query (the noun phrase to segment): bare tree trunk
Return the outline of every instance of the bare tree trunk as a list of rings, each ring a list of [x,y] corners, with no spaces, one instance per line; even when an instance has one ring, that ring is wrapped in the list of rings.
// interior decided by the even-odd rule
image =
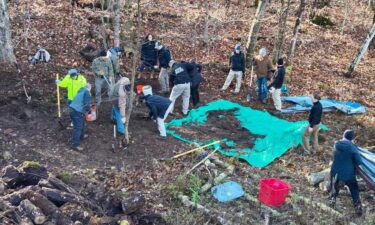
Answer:
[[[291,64],[292,60],[291,60],[294,54],[294,53],[296,46],[297,40],[302,19],[302,16],[305,9],[306,4],[305,0],[300,0],[300,3],[299,8],[297,12],[297,17],[294,28],[293,33],[293,37],[288,51],[287,58],[287,64]]]
[[[129,99],[130,104],[128,114],[126,115],[125,134],[125,138],[126,144],[129,144],[129,126],[130,118],[133,108],[133,102],[135,97],[134,92],[135,81],[136,69],[138,60],[138,56],[139,52],[138,50],[140,46],[140,40],[139,36],[140,36],[141,16],[140,4],[140,0],[138,0],[137,3],[137,28],[136,33],[134,36],[134,40],[133,42],[135,43],[132,64],[131,80],[131,84],[130,101]]]
[[[247,54],[246,61],[247,61],[246,65],[249,65],[250,60],[251,61],[253,54],[255,50],[257,40],[257,36],[260,29],[261,24],[261,20],[264,14],[266,7],[268,3],[268,0],[261,0],[259,5],[258,6],[255,17],[252,23],[248,36],[248,38],[246,46]]]
[[[374,39],[375,33],[375,23],[374,23],[371,30],[370,31],[362,46],[358,51],[357,55],[356,56],[349,67],[347,72],[345,75],[345,76],[350,77],[353,72],[360,62],[367,50],[369,46],[371,41]]]
[[[275,63],[280,57],[282,48],[284,42],[285,34],[285,32],[287,28],[287,19],[289,12],[290,4],[291,0],[288,0],[286,7],[284,0],[281,0],[282,5],[279,12],[279,19],[278,23],[279,23],[278,29],[278,33],[277,37],[275,41],[274,48],[274,56],[273,58]]]
[[[113,21],[114,29],[114,47],[119,47],[120,45],[120,16],[121,16],[120,12],[121,0],[115,0],[114,7],[114,23]]]
[[[374,13],[373,18],[373,24],[375,24],[375,0],[372,0],[370,4],[371,8]],[[373,38],[371,43],[369,47],[370,51],[371,50],[375,49],[375,38]]]
[[[16,63],[16,59],[14,55],[12,42],[11,37],[10,23],[7,4],[7,0],[0,0],[0,60],[1,62],[12,63]]]
[[[312,4],[311,12],[309,18],[310,16],[310,20],[312,20],[315,16],[317,10],[318,4],[318,0],[314,0]]]
[[[207,43],[208,43],[209,37],[208,31],[209,19],[209,7],[208,0],[205,0],[205,19],[204,34],[204,42]]]
[[[107,37],[107,33],[106,26],[104,21],[104,17],[102,15],[101,17],[101,24],[102,24],[101,28],[102,32],[101,33],[103,41],[103,45],[104,49],[108,50]],[[105,0],[102,0],[101,3],[101,10],[104,11],[104,8]]]

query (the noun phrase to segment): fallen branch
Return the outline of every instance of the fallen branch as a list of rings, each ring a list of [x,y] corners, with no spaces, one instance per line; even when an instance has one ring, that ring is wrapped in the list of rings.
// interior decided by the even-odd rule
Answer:
[[[246,193],[244,196],[246,200],[247,200],[256,204],[260,204],[261,208],[262,208],[269,212],[274,216],[279,216],[282,214],[277,211],[265,205],[260,202],[259,201],[256,197],[254,197],[251,195]]]
[[[203,159],[189,170],[186,174],[187,175],[192,172],[192,171],[203,163],[213,155],[218,149],[217,147],[216,149],[209,154]]]
[[[25,199],[20,203],[20,207],[25,214],[27,214],[30,219],[36,224],[42,224],[46,221],[46,217],[43,213],[40,208],[37,207],[33,204],[27,199]]]

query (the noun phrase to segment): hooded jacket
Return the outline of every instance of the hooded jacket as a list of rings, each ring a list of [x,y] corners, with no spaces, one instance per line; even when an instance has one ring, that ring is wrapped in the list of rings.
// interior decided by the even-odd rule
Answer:
[[[152,119],[155,120],[158,118],[164,118],[166,112],[168,108],[172,102],[167,98],[156,95],[146,95],[145,98],[146,104],[150,111],[150,113],[149,114]]]
[[[169,49],[165,47],[164,47],[158,52],[158,56],[160,67],[163,68],[167,69],[169,66],[169,62],[171,59],[171,55]]]
[[[145,65],[145,66],[149,67],[153,67],[157,62],[157,51],[155,48],[155,41],[151,41],[147,40],[142,44],[141,51],[141,59]]]
[[[62,81],[58,83],[58,86],[67,89],[67,94],[69,102],[70,100],[71,102],[81,88],[86,86],[87,81],[86,80],[83,75],[79,74],[77,75],[77,79],[72,79],[70,75],[68,74],[67,74]]]
[[[322,111],[322,106],[320,102],[321,101],[316,101],[318,102],[313,103],[313,107],[311,108],[308,121],[309,121],[309,125],[312,129],[314,127],[312,126],[319,124],[321,121]]]
[[[75,110],[84,114],[89,112],[90,110],[90,92],[85,88],[87,87],[82,87],[78,92],[71,103],[70,103],[69,107],[74,109]]]
[[[333,177],[337,175],[337,179],[341,181],[350,181],[355,180],[355,165],[361,165],[362,161],[356,146],[352,142],[348,140],[344,139],[345,140],[336,141],[334,145],[333,158],[333,163],[332,163],[330,175]]]

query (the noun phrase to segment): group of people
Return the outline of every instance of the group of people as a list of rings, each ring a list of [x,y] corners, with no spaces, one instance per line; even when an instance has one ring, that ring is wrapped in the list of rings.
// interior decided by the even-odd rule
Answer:
[[[139,68],[139,73],[147,69],[152,70],[160,69],[159,75],[160,95],[153,94],[153,88],[149,85],[143,86],[141,99],[149,109],[149,116],[157,125],[159,132],[158,137],[165,140],[167,136],[164,122],[169,114],[173,114],[176,100],[182,96],[182,113],[185,117],[189,113],[190,98],[194,107],[199,103],[199,86],[202,79],[202,66],[194,62],[176,61],[172,59],[169,49],[158,41],[154,41],[152,35],[147,35],[145,42],[142,46],[141,53],[141,64]],[[92,70],[95,77],[95,105],[99,106],[102,102],[101,95],[102,86],[107,85],[108,95],[112,97],[112,102],[119,108],[122,122],[126,123],[126,111],[129,94],[131,90],[129,78],[120,76],[116,84],[115,80],[120,70],[118,57],[121,52],[120,48],[113,48],[107,51],[102,51],[92,64]],[[345,184],[349,187],[357,214],[362,213],[357,182],[355,176],[355,166],[362,163],[353,141],[354,137],[354,131],[348,129],[344,134],[343,139],[334,143],[333,162],[331,169],[331,179],[330,192],[333,206],[341,185]],[[56,84],[61,87],[66,88],[70,115],[73,125],[72,145],[73,149],[83,151],[80,141],[86,137],[84,133],[85,116],[90,110],[90,95],[91,85],[86,81],[85,77],[75,69],[71,69],[62,81],[57,80]],[[267,58],[267,49],[261,48],[258,55],[251,60],[250,66],[256,73],[257,81],[258,99],[263,103],[267,103],[268,91],[272,94],[275,110],[282,110],[282,105],[280,96],[285,76],[284,62],[282,58],[277,60],[277,70],[273,67],[271,61]],[[305,129],[302,138],[303,149],[306,154],[314,153],[319,150],[318,135],[323,110],[319,93],[313,93],[310,98],[313,103],[308,120],[308,125]],[[235,77],[236,83],[233,93],[238,94],[241,88],[242,79],[245,74],[245,55],[241,50],[241,45],[237,44],[229,61],[230,65],[230,71],[221,90],[226,91]],[[309,143],[310,138],[312,142],[312,149]],[[164,96],[170,92],[169,97]]]

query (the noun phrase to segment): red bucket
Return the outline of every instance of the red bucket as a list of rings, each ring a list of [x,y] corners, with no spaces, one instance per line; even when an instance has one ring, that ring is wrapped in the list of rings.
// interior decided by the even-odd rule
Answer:
[[[137,94],[141,94],[143,91],[143,85],[138,85],[136,86]]]
[[[287,183],[281,180],[274,178],[268,178],[266,179],[261,179],[260,182],[260,189],[258,199],[265,204],[269,206],[277,206],[275,207],[282,205],[285,201],[285,199],[291,189],[291,186]]]

